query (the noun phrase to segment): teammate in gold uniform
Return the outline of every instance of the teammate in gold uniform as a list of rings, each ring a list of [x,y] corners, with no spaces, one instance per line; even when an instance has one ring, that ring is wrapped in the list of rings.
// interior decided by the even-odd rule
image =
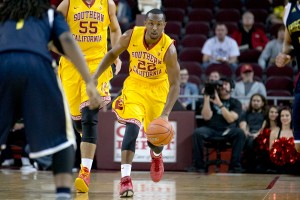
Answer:
[[[110,31],[110,39],[112,47],[116,46],[116,41],[121,37],[121,31],[116,16],[116,7],[113,0],[65,0],[58,6],[57,10],[62,12],[66,19],[69,25],[74,38],[79,44],[87,62],[91,75],[95,72],[99,63],[107,52],[107,43],[108,27]],[[95,152],[97,139],[97,133],[98,113],[99,109],[91,110],[87,107],[89,104],[89,99],[84,89],[86,86],[82,79],[76,71],[73,65],[65,56],[60,59],[59,73],[67,98],[70,108],[71,115],[76,129],[82,134],[82,139],[80,147],[81,153],[81,169],[78,177],[75,181],[75,187],[80,192],[88,192],[90,180],[90,172]],[[102,107],[111,101],[109,91],[109,82],[113,75],[111,67],[108,67],[98,80],[98,90],[102,98]],[[116,69],[120,68],[122,62],[117,58],[115,59]]]
[[[126,31],[121,37],[117,45],[108,52],[100,64],[98,69],[94,75],[94,79],[97,79],[99,75],[102,75],[105,71],[121,53],[127,49],[129,53],[130,57],[129,77],[125,80],[122,94],[113,103],[113,108],[119,121],[126,124],[126,128],[124,138],[122,142],[121,175],[120,188],[120,196],[123,197],[133,196],[133,191],[132,182],[130,177],[132,161],[134,156],[136,139],[138,135],[140,126],[143,125],[145,131],[149,123],[156,118],[162,118],[167,120],[173,106],[179,95],[179,67],[176,50],[173,41],[170,37],[163,33],[166,24],[164,13],[158,9],[153,9],[146,14],[145,27],[136,27],[132,30]],[[150,173],[151,177],[154,182],[160,181],[163,175],[164,169],[162,158],[162,153],[163,147],[154,145],[148,142],[148,144],[151,149],[150,153],[152,158]]]

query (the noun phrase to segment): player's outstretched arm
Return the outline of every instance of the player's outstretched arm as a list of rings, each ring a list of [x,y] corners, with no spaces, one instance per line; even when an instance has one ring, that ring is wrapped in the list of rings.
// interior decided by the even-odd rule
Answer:
[[[275,61],[275,65],[276,63],[277,67],[283,67],[291,61],[291,55],[289,55],[291,52],[293,48],[291,44],[292,44],[291,38],[289,33],[286,27],[285,30],[284,41],[283,43],[282,52],[277,55]]]
[[[166,62],[168,76],[170,87],[165,106],[161,115],[161,118],[167,119],[168,121],[168,117],[175,103],[178,98],[180,89],[180,69],[179,64],[177,60],[177,53],[174,44],[172,44],[166,53],[165,58],[165,64]]]
[[[96,86],[91,77],[89,72],[88,67],[81,50],[79,46],[72,36],[70,32],[63,32],[59,37],[59,39],[62,45],[63,50],[66,55],[71,61],[75,66],[79,72],[86,83],[87,87],[86,89],[89,97],[90,103],[90,107],[91,109],[95,108],[99,106],[101,102],[99,93],[96,89]]]
[[[116,44],[104,57],[100,63],[96,71],[93,76],[93,79],[97,80],[100,75],[113,63],[122,52],[126,50],[129,44],[131,35],[132,33],[132,29],[127,31],[120,37],[120,38],[118,42]]]

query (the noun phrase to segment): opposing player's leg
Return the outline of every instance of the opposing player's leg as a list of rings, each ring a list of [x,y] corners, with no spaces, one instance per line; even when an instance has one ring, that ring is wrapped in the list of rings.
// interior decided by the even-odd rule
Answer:
[[[17,102],[18,96],[22,92],[14,89],[18,89],[19,88],[14,86],[18,81],[22,81],[13,73],[18,71],[18,69],[12,68],[16,66],[10,64],[8,60],[12,57],[5,54],[0,54],[0,60],[4,62],[3,63],[3,64],[1,62],[0,71],[0,126],[0,153],[3,147],[7,148],[6,144],[8,135],[11,128],[13,126],[14,116],[15,109],[19,109],[16,106],[21,102]],[[13,161],[13,159],[9,160],[6,161],[8,162],[4,162],[3,161],[2,166],[9,166]],[[9,152],[8,148],[6,151]],[[5,63],[7,63],[7,65],[4,64]],[[15,59],[17,58],[12,58]]]
[[[297,151],[300,152],[300,112],[300,82],[298,79],[295,90],[294,91],[294,101],[293,106],[292,119],[294,123],[293,124],[293,130],[295,142],[295,146]]]
[[[23,65],[29,71],[23,98],[23,114],[25,127],[25,131],[30,147],[30,151],[29,156],[32,158],[37,158],[53,154],[53,171],[56,188],[57,199],[62,198],[66,199],[71,197],[72,170],[74,159],[74,148],[76,144],[75,136],[70,116],[69,115],[70,111],[59,81],[51,66],[48,62],[43,62],[44,59],[38,56],[27,56],[23,58],[30,59],[30,64]]]

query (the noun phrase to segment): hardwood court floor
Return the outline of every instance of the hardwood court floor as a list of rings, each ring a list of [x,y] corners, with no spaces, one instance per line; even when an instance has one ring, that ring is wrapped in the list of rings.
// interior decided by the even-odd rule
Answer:
[[[158,183],[153,183],[150,178],[149,172],[142,172],[132,171],[132,177],[135,194],[133,198],[123,198],[121,199],[148,200],[241,200],[300,200],[300,177],[287,175],[255,174],[235,174],[221,173],[204,175],[206,174],[179,172],[165,172],[163,180]],[[39,171],[35,173],[23,174],[18,170],[0,169],[0,199],[23,199],[27,200],[38,199],[55,199],[54,186],[51,172],[47,172]],[[93,171],[91,180],[90,191],[88,194],[78,193],[73,192],[73,196],[75,200],[109,200],[120,199],[118,195],[118,188],[120,173],[115,171],[111,172],[105,171]],[[74,178],[78,175],[74,172]]]

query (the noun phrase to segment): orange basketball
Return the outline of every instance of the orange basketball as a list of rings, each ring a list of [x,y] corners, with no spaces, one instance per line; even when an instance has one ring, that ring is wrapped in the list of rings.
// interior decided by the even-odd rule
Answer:
[[[167,121],[161,118],[159,118],[154,120],[149,124],[149,125],[146,131],[146,135],[149,142],[156,146],[162,146],[166,145],[170,143],[174,135],[174,131],[172,125]]]

